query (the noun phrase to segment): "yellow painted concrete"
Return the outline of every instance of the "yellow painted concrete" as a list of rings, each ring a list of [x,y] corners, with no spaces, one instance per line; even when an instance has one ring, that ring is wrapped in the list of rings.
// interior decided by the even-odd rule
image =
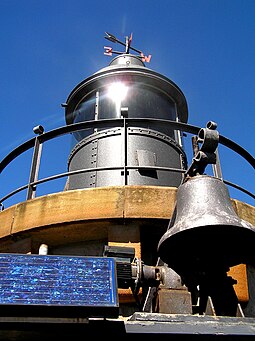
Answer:
[[[0,239],[7,236],[11,235],[15,211],[16,211],[16,206],[13,206],[9,208],[0,212]]]
[[[111,187],[66,191],[54,194],[43,196],[17,204],[0,212],[0,221],[1,227],[0,238],[21,232],[43,227],[51,227],[55,225],[67,224],[95,220],[133,218],[143,218],[170,219],[175,203],[176,188],[149,186],[121,186],[119,187]]]
[[[51,194],[21,203],[16,206],[14,219],[12,227],[12,233],[16,233],[22,231],[38,227],[49,226],[56,224],[64,224],[72,222],[76,222],[97,219],[123,218],[124,192],[122,188],[107,188],[86,189],[82,190],[66,191],[54,194]]]
[[[131,218],[143,218],[170,219],[175,206],[176,194],[176,188],[167,187],[149,186],[125,186],[125,216]]]

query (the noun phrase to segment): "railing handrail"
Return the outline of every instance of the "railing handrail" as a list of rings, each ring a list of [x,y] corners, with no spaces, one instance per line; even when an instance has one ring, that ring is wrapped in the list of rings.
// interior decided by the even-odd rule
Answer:
[[[118,118],[116,119],[109,119],[95,120],[83,122],[76,123],[60,127],[44,133],[39,136],[40,142],[43,143],[56,137],[77,131],[92,128],[97,128],[111,126],[113,122],[119,124],[124,122],[124,118]],[[146,118],[125,118],[127,123],[137,122],[146,123],[164,123],[172,126],[172,128],[185,132],[193,134],[198,134],[196,133],[202,128],[185,123],[167,120],[160,119]],[[246,150],[238,144],[222,135],[219,135],[219,143],[231,149],[243,157],[255,170],[255,158]],[[35,142],[36,136],[20,145],[10,152],[0,163],[0,174],[5,167],[19,155],[33,147]]]
[[[63,126],[44,133],[34,137],[18,146],[3,158],[0,164],[0,173],[17,157],[35,146],[36,139],[38,139],[41,144],[45,142],[53,139],[62,135],[73,133],[77,131],[93,128],[99,128],[120,127],[129,126],[135,123],[140,123],[167,124],[174,130],[178,130],[186,133],[197,134],[201,128],[196,126],[185,123],[161,119],[151,118],[117,118],[113,119],[107,119],[86,121]],[[246,150],[238,144],[231,140],[219,134],[219,143],[230,149],[238,154],[242,157],[255,169],[255,158]],[[85,169],[81,170],[54,175],[34,182],[29,183],[9,193],[0,200],[0,203],[9,198],[13,195],[31,186],[35,186],[38,184],[74,174],[78,172],[82,173],[86,171]],[[228,181],[222,180],[227,184],[255,198],[255,195],[243,188]],[[182,172],[184,170],[172,169],[169,168],[170,171],[178,171]],[[158,167],[154,166],[153,169],[162,168],[164,171],[164,167]],[[142,167],[135,166],[136,170],[137,169]],[[102,167],[106,169],[113,167]],[[131,165],[126,168],[133,168]],[[120,169],[124,167],[116,167]],[[101,170],[98,167],[97,170]]]

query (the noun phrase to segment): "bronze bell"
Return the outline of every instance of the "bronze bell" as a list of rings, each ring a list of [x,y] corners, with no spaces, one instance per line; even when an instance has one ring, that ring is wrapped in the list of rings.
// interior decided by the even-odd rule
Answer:
[[[193,273],[200,273],[222,269],[227,269],[232,266],[243,263],[246,264],[255,264],[255,227],[251,224],[238,217],[233,208],[227,187],[222,180],[206,175],[198,175],[190,178],[179,187],[177,192],[175,212],[175,216],[168,229],[159,242],[158,247],[158,251],[160,258],[179,274],[184,276]]]

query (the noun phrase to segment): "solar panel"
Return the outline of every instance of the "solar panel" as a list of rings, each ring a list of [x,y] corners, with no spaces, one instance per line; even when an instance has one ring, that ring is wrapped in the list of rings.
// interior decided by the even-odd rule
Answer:
[[[44,316],[53,316],[57,315],[62,316],[114,316],[118,316],[118,301],[117,284],[116,267],[114,258],[106,257],[54,256],[50,255],[0,254],[0,315],[7,314],[12,315],[26,315],[30,314]]]

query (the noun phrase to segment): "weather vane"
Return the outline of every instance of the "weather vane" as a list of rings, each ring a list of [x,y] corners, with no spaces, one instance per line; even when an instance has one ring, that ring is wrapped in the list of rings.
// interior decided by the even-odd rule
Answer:
[[[132,34],[131,32],[130,37],[126,36],[125,39],[125,43],[121,41],[112,34],[105,32],[106,35],[105,38],[110,41],[114,43],[118,43],[124,46],[125,46],[125,51],[124,53],[129,54],[131,49],[132,50],[140,54],[139,55],[139,56],[143,62],[147,62],[149,63],[151,59],[151,55],[146,56],[146,55],[143,54],[143,52],[131,46],[132,38]],[[105,51],[104,54],[107,55],[112,56],[112,54],[116,54],[120,55],[123,54],[123,52],[113,50],[112,47],[104,46]]]

